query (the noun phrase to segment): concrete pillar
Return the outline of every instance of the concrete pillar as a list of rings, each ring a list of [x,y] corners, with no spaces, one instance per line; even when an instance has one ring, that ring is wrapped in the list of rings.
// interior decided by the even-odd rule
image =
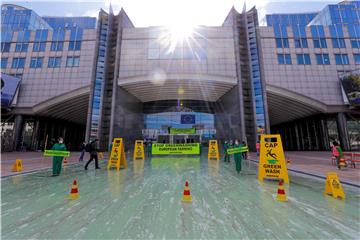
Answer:
[[[19,150],[17,148],[22,139],[23,129],[23,116],[21,115],[17,115],[15,116],[14,125],[14,135],[13,150],[15,151]]]
[[[340,144],[343,150],[347,151],[351,150],[350,147],[350,141],[347,124],[346,115],[343,113],[338,113],[337,116],[337,125],[339,137]]]

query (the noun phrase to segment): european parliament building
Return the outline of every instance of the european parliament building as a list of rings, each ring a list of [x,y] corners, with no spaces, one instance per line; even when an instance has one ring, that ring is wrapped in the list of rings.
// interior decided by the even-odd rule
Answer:
[[[114,137],[123,137],[128,145],[137,139],[147,139],[169,141],[166,137],[170,128],[194,128],[201,142],[205,142],[209,139],[238,139],[247,143],[253,150],[261,133],[280,133],[286,150],[329,150],[331,141],[338,140],[345,150],[357,150],[360,146],[360,1],[344,1],[310,13],[288,14],[271,14],[266,16],[266,26],[260,26],[256,8],[239,12],[234,7],[230,10],[221,26],[199,26],[186,41],[172,41],[172,32],[166,27],[136,28],[123,9],[117,14],[100,10],[97,18],[87,17],[42,17],[32,10],[12,4],[3,4],[1,10],[1,95],[2,151],[44,149],[50,140],[63,136],[70,150],[77,150],[81,141],[98,138],[102,147],[106,149]]]

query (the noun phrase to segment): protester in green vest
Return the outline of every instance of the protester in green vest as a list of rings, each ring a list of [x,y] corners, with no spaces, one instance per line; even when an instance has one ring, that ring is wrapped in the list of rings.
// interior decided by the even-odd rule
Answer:
[[[243,169],[241,169],[242,161],[242,153],[235,153],[234,156],[235,164],[237,173],[241,173],[239,172]],[[243,147],[241,146],[243,145],[239,144],[239,140],[235,140],[234,148],[239,147]]]
[[[62,166],[62,162],[64,157],[58,156],[54,156],[53,159],[53,175],[51,176],[59,176],[61,171]],[[59,137],[58,142],[53,145],[52,150],[65,151],[66,151],[66,147],[63,141],[63,138]]]
[[[230,157],[228,153],[227,152],[227,151],[230,146],[228,142],[226,140],[224,143],[224,162],[230,162]]]

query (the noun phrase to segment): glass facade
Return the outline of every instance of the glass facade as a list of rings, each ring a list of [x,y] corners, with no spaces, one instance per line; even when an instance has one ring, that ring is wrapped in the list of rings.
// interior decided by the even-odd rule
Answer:
[[[102,93],[104,88],[105,74],[105,65],[106,53],[108,34],[109,24],[108,17],[104,17],[99,20],[100,28],[99,35],[100,33],[99,40],[99,44],[97,60],[96,65],[96,71],[94,84],[93,89],[91,107],[90,132],[90,140],[97,138],[99,138],[99,127],[101,111],[102,99]]]
[[[278,64],[285,65],[283,64],[287,65],[291,65],[292,64],[291,55],[289,54],[280,54],[276,55],[278,56]]]
[[[57,68],[61,66],[61,57],[49,57],[48,66],[50,68]]]

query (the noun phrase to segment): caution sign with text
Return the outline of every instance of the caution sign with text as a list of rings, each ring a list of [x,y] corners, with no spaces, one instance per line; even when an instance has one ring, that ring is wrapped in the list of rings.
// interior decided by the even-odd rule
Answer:
[[[136,140],[135,143],[134,147],[133,160],[139,159],[143,160],[145,159],[144,154],[144,144],[143,140]]]
[[[335,172],[330,172],[327,174],[325,190],[324,194],[332,195],[334,198],[338,198],[345,199],[345,194],[343,190],[337,175]]]
[[[16,159],[15,163],[13,164],[12,171],[15,172],[21,172],[23,170],[23,166],[22,161],[21,159]]]
[[[117,169],[118,170],[120,170],[120,167],[127,168],[127,165],[125,155],[124,142],[122,138],[114,138],[111,152],[109,161],[108,162],[108,169],[112,168],[113,167]]]
[[[264,178],[273,179],[282,179],[285,183],[289,183],[289,179],[282,144],[280,135],[261,135],[260,148],[260,158],[258,170],[258,178],[261,182]]]
[[[218,145],[217,140],[211,140],[209,141],[208,156],[208,160],[214,159],[219,160],[219,156]]]

